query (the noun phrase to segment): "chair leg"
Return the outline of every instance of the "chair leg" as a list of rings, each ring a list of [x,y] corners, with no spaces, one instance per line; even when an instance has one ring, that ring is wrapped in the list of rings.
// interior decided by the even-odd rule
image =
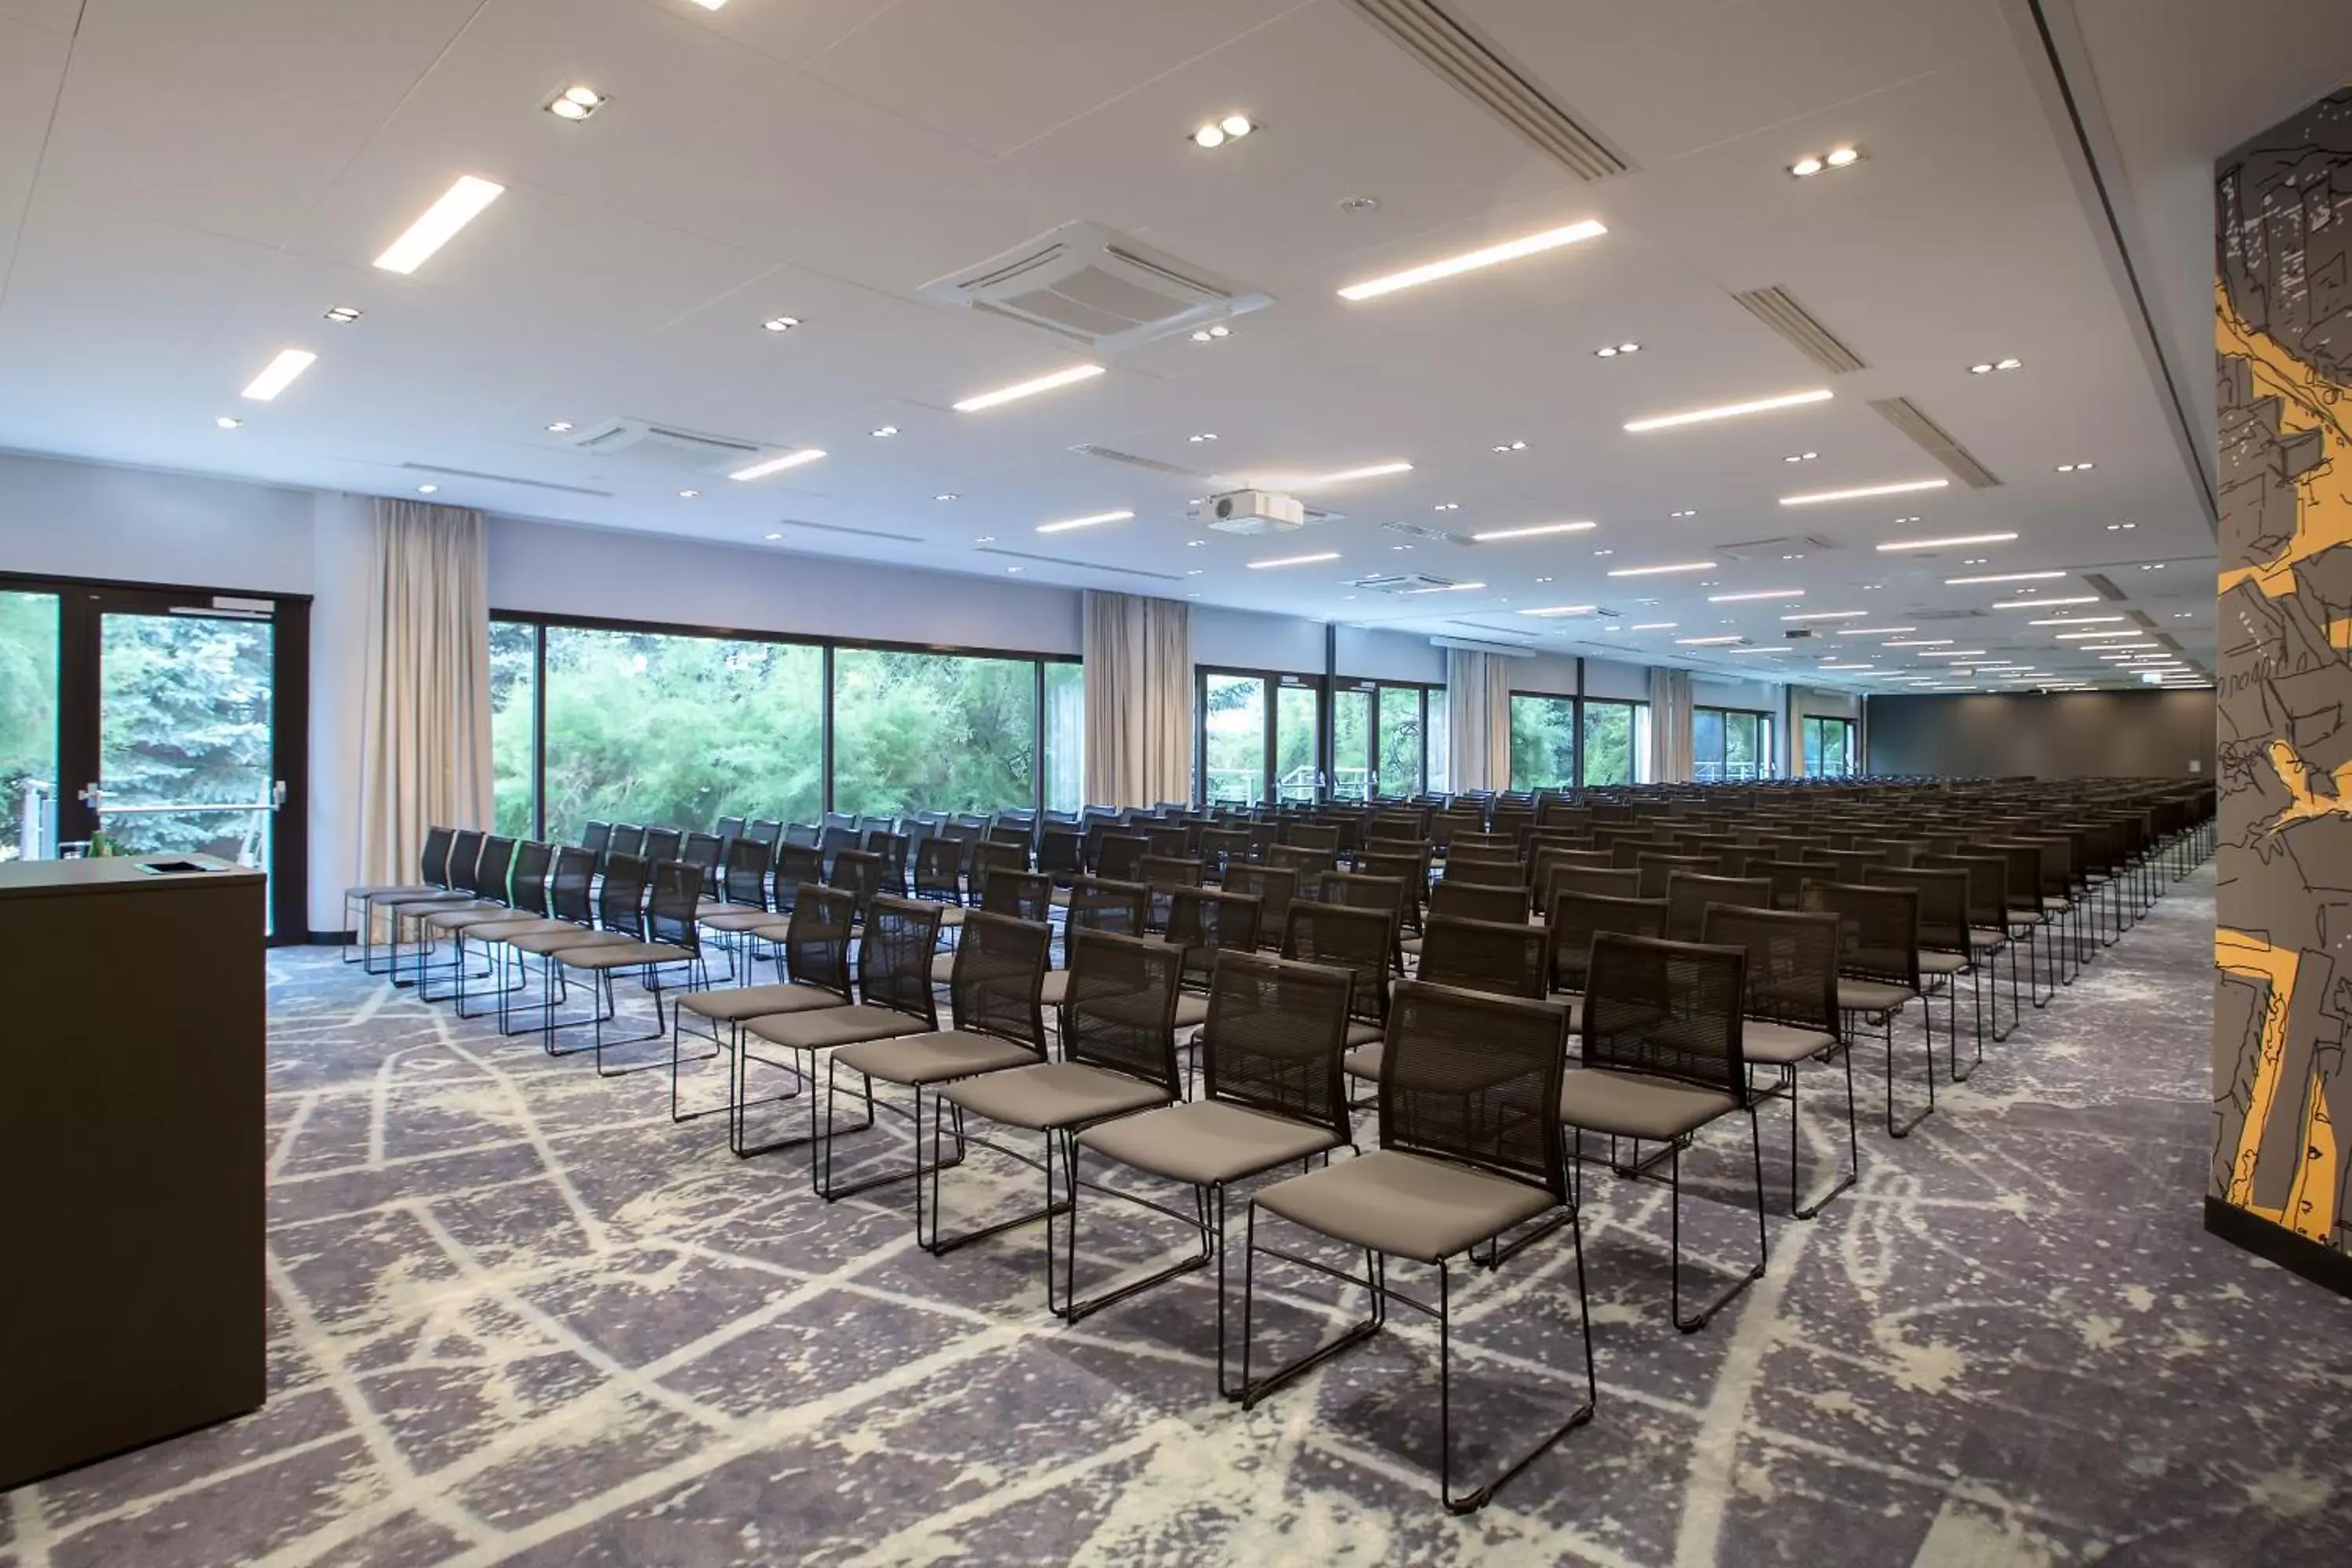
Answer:
[[[1764,1214],[1760,1129],[1752,1102],[1747,1109],[1751,1123],[1751,1143],[1755,1164],[1756,1195],[1759,1234],[1759,1258],[1753,1269],[1740,1275],[1696,1313],[1686,1317],[1681,1308],[1681,1282],[1679,1142],[1674,1145],[1670,1176],[1671,1189],[1670,1205],[1672,1236],[1671,1305],[1675,1326],[1685,1333],[1697,1332],[1728,1303],[1764,1274],[1769,1259],[1769,1238]]]
[[[1211,1229],[1208,1188],[1191,1187],[1196,1211],[1192,1222],[1200,1236],[1200,1250],[1139,1279],[1080,1301],[1076,1295],[1079,1179],[1079,1148],[1074,1134],[1064,1134],[1068,1140],[1064,1152],[1068,1195],[1068,1244],[1064,1253],[1061,1299],[1058,1306],[1053,1300],[1052,1224],[1048,1221],[1048,1262],[1049,1310],[1067,1322],[1075,1322],[1138,1294],[1207,1266],[1222,1250],[1222,1228]],[[1223,1393],[1222,1337],[1220,1342],[1220,1392]],[[1146,1205],[1156,1211],[1171,1215],[1175,1212],[1157,1204]],[[1222,1214],[1222,1185],[1218,1189]]]
[[[1490,1500],[1494,1493],[1572,1431],[1592,1420],[1597,1407],[1597,1386],[1593,1384],[1589,1313],[1584,1295],[1580,1224],[1577,1245],[1580,1314],[1584,1326],[1589,1395],[1561,1424],[1550,1430],[1498,1474],[1473,1491],[1457,1498],[1453,1489],[1451,1355],[1452,1332],[1450,1266],[1445,1259],[1437,1263],[1439,1291],[1437,1316],[1440,1342],[1440,1402],[1441,1497],[1447,1512],[1459,1515],[1476,1511]]]
[[[1256,1205],[1253,1198],[1246,1215],[1243,1320],[1242,1383],[1238,1397],[1244,1411],[1253,1408],[1268,1394],[1379,1331],[1386,1322],[1385,1257],[1366,1251],[1366,1275],[1360,1280],[1329,1266],[1290,1255],[1280,1255],[1370,1291],[1370,1312],[1335,1339],[1311,1350],[1258,1379],[1251,1378],[1255,1258],[1259,1253],[1255,1237]]]
[[[1846,1096],[1846,1118],[1849,1132],[1849,1158],[1842,1171],[1834,1172],[1829,1183],[1808,1203],[1801,1200],[1799,1152],[1801,1123],[1798,1091],[1798,1065],[1793,1063],[1781,1069],[1787,1088],[1791,1117],[1790,1193],[1791,1214],[1797,1218],[1809,1220],[1816,1217],[1831,1200],[1859,1181],[1858,1129],[1851,1049],[1841,1045],[1839,1048],[1844,1059]]]

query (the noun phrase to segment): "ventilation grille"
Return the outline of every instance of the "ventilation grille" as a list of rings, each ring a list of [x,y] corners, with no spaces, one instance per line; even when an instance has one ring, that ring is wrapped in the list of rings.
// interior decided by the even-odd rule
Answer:
[[[1426,542],[1459,544],[1471,542],[1467,539],[1445,531],[1402,521],[1390,521],[1382,525],[1383,531]]]
[[[1426,574],[1408,573],[1374,575],[1350,581],[1350,586],[1362,590],[1401,595],[1454,588],[1456,584],[1455,580]]]
[[[1213,481],[1215,475],[1093,443],[1080,443],[1070,447],[1073,452],[1160,474],[1192,480]]]
[[[1126,348],[1264,307],[1270,299],[1090,223],[1071,223],[971,268],[923,285],[921,295],[939,303],[969,307],[1012,318],[1105,351]]]
[[[1609,149],[1433,0],[1350,0],[1354,9],[1434,73],[1497,116],[1508,127],[1584,180],[1595,181],[1628,172],[1632,165]]]
[[[922,543],[929,542],[922,536],[789,519],[776,521],[775,527],[798,529],[898,542]]]
[[[706,475],[729,471],[771,454],[772,449],[751,441],[711,436],[633,418],[615,418],[563,437],[562,445],[585,455],[687,474]]]
[[[1780,287],[1773,286],[1736,293],[1733,298],[1757,318],[1823,368],[1838,374],[1865,369],[1865,363]]]
[[[407,471],[475,479],[575,495],[609,499],[614,492],[604,489],[416,462],[404,462],[400,467]]]
[[[1170,583],[1182,583],[1185,579],[1180,575],[1000,548],[981,547],[979,553],[1092,573],[1107,573]]]
[[[1869,405],[1969,487],[1980,489],[1998,486],[2002,482],[1906,397],[1871,400]]]
[[[1775,560],[1780,556],[1840,551],[1844,547],[1836,541],[1819,535],[1779,536],[1755,541],[1717,544],[1708,547],[1708,553],[1736,560]]]

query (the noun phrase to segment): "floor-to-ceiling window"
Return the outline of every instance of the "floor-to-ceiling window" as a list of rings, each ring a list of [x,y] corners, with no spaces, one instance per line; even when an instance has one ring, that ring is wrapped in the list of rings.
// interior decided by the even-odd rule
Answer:
[[[1588,698],[1582,702],[1582,784],[1589,787],[1632,784],[1650,781],[1650,714],[1647,703]]]
[[[1318,797],[1319,782],[1318,760],[1322,709],[1319,683],[1312,677],[1287,673],[1202,668],[1196,669],[1196,794],[1203,802],[1253,805],[1274,800],[1307,801]]]
[[[1333,731],[1333,773],[1329,793],[1335,799],[1360,800],[1370,798],[1373,792],[1372,752],[1374,728],[1372,714],[1376,688],[1370,683],[1353,682],[1340,685],[1334,693]]]
[[[1573,788],[1576,783],[1577,700],[1571,697],[1514,693],[1510,699],[1511,757],[1510,788],[1518,791]]]
[[[1425,687],[1383,684],[1379,688],[1376,766],[1379,794],[1391,796],[1419,795],[1426,786]]]
[[[1835,717],[1807,716],[1801,720],[1801,739],[1805,773],[1810,776],[1848,777],[1856,771],[1855,723],[1851,720]]]
[[[1275,750],[1273,788],[1277,800],[1309,801],[1317,798],[1318,781],[1318,749],[1321,728],[1321,694],[1318,683],[1300,677],[1285,676],[1276,687]]]
[[[58,725],[59,598],[54,594],[0,589],[0,860],[45,858],[54,838]]]
[[[1700,782],[1748,781],[1773,776],[1777,770],[1772,765],[1773,721],[1769,713],[1715,707],[1697,707],[1693,710],[1693,776]]]
[[[866,647],[502,616],[492,622],[492,741],[499,827],[571,840],[590,819],[704,828],[723,814],[811,822],[828,809],[886,816],[1052,805],[1073,810],[1083,789],[1083,667],[1071,660]]]

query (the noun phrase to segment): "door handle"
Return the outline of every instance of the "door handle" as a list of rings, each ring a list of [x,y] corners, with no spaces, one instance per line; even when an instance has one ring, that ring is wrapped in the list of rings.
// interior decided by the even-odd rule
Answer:
[[[288,785],[283,780],[273,781],[270,804],[273,810],[282,807],[286,803],[288,796]]]
[[[77,799],[89,806],[94,810],[101,808],[106,793],[99,784],[92,783],[82,785],[77,792]]]

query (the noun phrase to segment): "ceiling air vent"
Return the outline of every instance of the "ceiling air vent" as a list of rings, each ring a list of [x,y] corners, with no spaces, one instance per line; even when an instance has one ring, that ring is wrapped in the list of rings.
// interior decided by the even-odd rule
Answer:
[[[614,492],[605,489],[411,461],[400,465],[407,471],[482,480],[538,489],[600,498],[610,498]]]
[[[1870,406],[1969,486],[1977,489],[1994,488],[2001,482],[1953,438],[1906,397],[1870,400]]]
[[[1783,289],[1775,286],[1738,292],[1732,297],[1752,314],[1826,370],[1839,374],[1866,368],[1865,363]]]
[[[616,418],[562,437],[561,444],[583,454],[677,472],[708,476],[730,471],[769,454],[770,449],[755,442],[712,436],[631,418]]]
[[[1584,180],[1595,181],[1628,172],[1632,165],[1574,121],[1539,88],[1433,0],[1350,0],[1354,10],[1441,78],[1502,120],[1506,125]]]
[[[1268,297],[1167,256],[1097,225],[1074,222],[973,267],[926,284],[919,292],[934,302],[976,309],[1034,325],[1101,351],[1113,352],[1259,309],[1272,302]]]
[[[1715,544],[1707,547],[1707,553],[1740,561],[1761,560],[1769,561],[1790,556],[1840,551],[1844,547],[1836,541],[1819,535],[1779,536],[1755,541]]]
[[[922,536],[883,531],[790,519],[779,519],[773,525],[780,528],[794,528],[827,533],[880,540],[896,542],[923,543],[929,542]]]
[[[1092,573],[1111,574],[1170,583],[1182,583],[1184,578],[1175,574],[1000,548],[982,547],[976,552],[984,554]]]
[[[1425,542],[1461,544],[1471,542],[1465,537],[1430,527],[1400,521],[1391,521],[1381,525],[1384,531]]]
[[[1212,474],[1093,443],[1079,443],[1070,448],[1073,452],[1187,480],[1214,481],[1217,477]]]
[[[1454,580],[1425,574],[1409,573],[1375,575],[1351,581],[1349,585],[1357,589],[1399,595],[1449,590],[1459,586]]]

